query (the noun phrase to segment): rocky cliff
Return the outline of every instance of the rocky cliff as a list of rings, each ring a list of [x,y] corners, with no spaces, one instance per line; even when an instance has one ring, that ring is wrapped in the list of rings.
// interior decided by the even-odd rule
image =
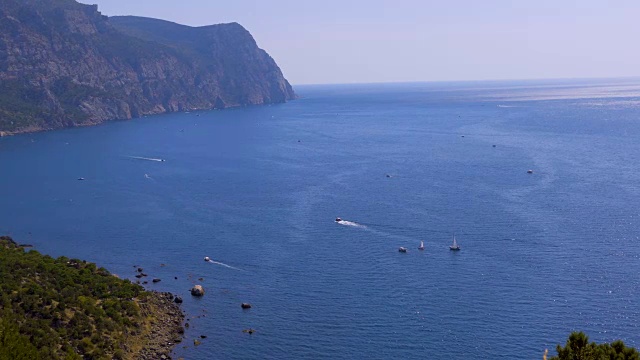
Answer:
[[[127,119],[149,114],[196,109],[208,109],[283,102],[295,98],[295,94],[275,62],[266,52],[259,48],[249,32],[236,23],[193,28],[159,20],[134,17],[108,17],[101,15],[96,6],[79,4],[73,0],[0,0],[0,132],[13,133],[95,124],[114,119]]]

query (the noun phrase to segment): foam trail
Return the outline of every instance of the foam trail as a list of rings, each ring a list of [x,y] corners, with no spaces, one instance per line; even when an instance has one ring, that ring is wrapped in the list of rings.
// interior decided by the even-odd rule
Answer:
[[[224,263],[212,260],[209,260],[208,262],[228,268],[241,271],[243,270],[229,265],[225,264]]]
[[[128,158],[140,160],[153,161],[159,162],[163,162],[164,160],[165,159],[153,158],[142,157],[132,156],[127,156]]]
[[[340,220],[342,221],[337,221],[338,224],[348,226],[363,228],[367,228],[365,225],[359,224],[358,223],[344,220]]]

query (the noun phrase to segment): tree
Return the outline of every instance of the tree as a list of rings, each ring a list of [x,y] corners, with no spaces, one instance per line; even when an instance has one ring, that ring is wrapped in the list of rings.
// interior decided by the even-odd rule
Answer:
[[[634,348],[626,347],[622,341],[618,340],[610,344],[606,343],[602,344],[597,344],[594,342],[589,343],[589,338],[584,332],[572,332],[567,341],[565,347],[558,345],[556,349],[559,355],[550,359],[553,360],[640,360],[640,354]]]
[[[18,327],[13,321],[9,320],[7,314],[4,314],[0,320],[0,360],[33,360],[40,359],[40,355],[37,348],[30,343],[29,338],[19,333]]]

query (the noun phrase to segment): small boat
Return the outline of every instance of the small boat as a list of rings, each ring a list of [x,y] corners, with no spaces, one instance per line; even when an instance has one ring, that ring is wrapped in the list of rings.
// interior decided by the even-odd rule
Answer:
[[[204,261],[207,262],[211,261],[210,260],[210,258],[208,257],[204,257]]]
[[[340,217],[336,217],[335,222],[339,222],[343,221]]]
[[[458,245],[456,241],[455,234],[453,236],[453,242],[451,246],[450,245],[450,250],[455,251],[459,251],[461,249],[459,245]]]
[[[528,174],[532,174],[533,172],[534,171],[530,169],[528,170],[527,171]]]
[[[402,253],[407,253],[407,249],[405,247],[401,247],[397,250]]]
[[[421,241],[420,246],[417,248],[420,250],[424,250],[425,246],[424,248],[424,243],[425,242]]]
[[[80,177],[76,180],[82,181],[86,179],[84,177]]]

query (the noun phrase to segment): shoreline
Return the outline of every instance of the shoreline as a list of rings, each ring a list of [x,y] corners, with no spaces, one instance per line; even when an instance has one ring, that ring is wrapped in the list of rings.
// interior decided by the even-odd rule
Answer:
[[[161,292],[146,290],[148,297],[137,300],[141,313],[147,320],[144,325],[144,331],[138,336],[129,339],[127,346],[133,359],[146,360],[159,360],[172,359],[171,355],[176,345],[180,344],[184,339],[184,326],[185,314],[178,304],[174,302],[175,296],[169,292]]]
[[[149,116],[164,115],[188,112],[202,112],[218,110],[235,109],[246,107],[263,106],[283,104],[300,98],[296,96],[283,102],[268,102],[245,104],[234,104],[219,108],[207,108],[209,107],[200,108],[196,107],[192,108],[173,111],[152,111],[143,113],[137,116],[133,116],[126,118],[121,118],[99,119],[89,120],[68,126],[51,127],[43,126],[36,126],[32,125],[14,130],[0,130],[0,138],[33,133],[46,132],[67,129],[97,126],[110,122],[123,121],[127,121],[145,118]]]

